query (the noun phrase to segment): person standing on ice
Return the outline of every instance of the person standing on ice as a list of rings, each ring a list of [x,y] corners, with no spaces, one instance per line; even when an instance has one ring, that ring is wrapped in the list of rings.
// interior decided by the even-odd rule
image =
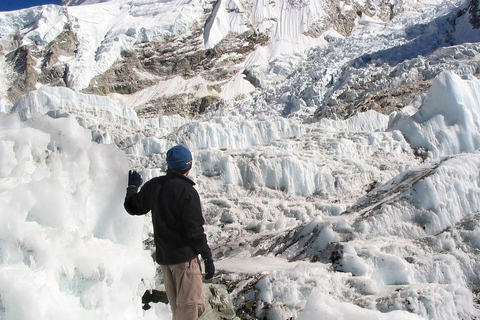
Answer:
[[[203,289],[201,268],[198,255],[203,258],[205,269],[205,280],[211,279],[215,272],[215,268],[210,250],[203,227],[204,223],[199,196],[194,187],[195,183],[187,177],[192,165],[192,156],[189,150],[179,145],[168,150],[166,159],[168,167],[166,175],[154,178],[146,182],[141,189],[137,192],[143,181],[140,175],[135,171],[129,171],[128,185],[124,205],[127,212],[132,215],[143,215],[151,210],[154,230],[154,238],[156,249],[156,261],[161,267],[164,277],[164,284],[173,315],[173,320],[189,320],[198,319],[205,310],[205,298]]]

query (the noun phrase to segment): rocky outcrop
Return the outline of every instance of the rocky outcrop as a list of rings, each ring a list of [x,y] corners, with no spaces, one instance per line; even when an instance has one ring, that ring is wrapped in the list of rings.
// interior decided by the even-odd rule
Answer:
[[[27,46],[21,46],[6,55],[6,61],[13,65],[14,76],[13,77],[10,88],[8,90],[8,98],[12,101],[16,101],[23,94],[35,89],[38,77],[38,73],[35,69],[35,60],[32,54],[32,48]]]
[[[224,39],[213,49],[205,49],[200,41],[202,29],[198,26],[187,39],[180,38],[165,42],[146,42],[136,44],[133,49],[122,53],[120,59],[107,72],[92,79],[90,86],[83,92],[104,95],[112,93],[131,94],[154,85],[159,80],[164,80],[178,76],[187,79],[200,75],[212,87],[212,94],[199,97],[193,93],[183,93],[154,99],[136,109],[140,117],[155,117],[161,115],[179,114],[188,117],[203,113],[208,106],[218,103],[220,99],[213,92],[219,89],[217,85],[229,79],[239,71],[242,63],[248,54],[254,50],[255,46],[263,44],[269,39],[265,35],[256,33],[247,33],[240,35],[231,34]]]
[[[6,62],[13,67],[13,75],[8,93],[8,97],[10,101],[17,101],[20,96],[35,89],[38,82],[42,84],[47,84],[53,86],[68,86],[67,80],[68,68],[67,63],[60,61],[58,57],[70,57],[74,56],[78,42],[70,24],[66,24],[64,30],[50,43],[44,48],[40,49],[32,45],[24,45],[18,46],[22,41],[22,37],[19,32],[2,40],[2,47],[7,50],[11,48],[11,52],[4,53],[6,58]]]
[[[344,119],[348,118],[358,112],[364,112],[368,110],[373,110],[386,115],[402,109],[423,93],[427,91],[431,84],[431,80],[421,80],[411,83],[403,84],[395,87],[382,89],[372,94],[364,95],[359,95],[358,91],[347,88],[336,97],[326,101],[325,106],[317,110],[316,117],[330,117],[335,114],[335,116]]]
[[[68,86],[68,82],[67,78],[68,74],[68,64],[60,61],[59,57],[74,57],[78,43],[78,39],[72,29],[71,24],[66,24],[64,31],[52,42],[47,46],[41,57],[41,68],[42,72],[39,76],[38,81],[42,83],[54,86]]]
[[[120,60],[115,63],[107,72],[92,79],[88,88],[82,92],[101,95],[107,95],[113,93],[126,94],[130,94],[153,85],[156,84],[155,77],[146,77],[141,73],[145,74],[146,70],[144,69],[137,56],[135,51],[123,51]]]
[[[215,96],[194,97],[193,95],[185,94],[180,94],[152,100],[147,103],[135,109],[139,117],[146,118],[152,118],[164,115],[171,115],[178,114],[184,117],[189,118],[202,113],[210,106],[219,103],[220,99]]]

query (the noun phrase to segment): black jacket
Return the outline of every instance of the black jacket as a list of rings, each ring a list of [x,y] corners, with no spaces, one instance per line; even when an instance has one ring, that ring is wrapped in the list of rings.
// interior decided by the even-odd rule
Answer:
[[[204,258],[211,255],[204,231],[204,219],[202,213],[199,195],[193,186],[195,183],[177,171],[168,171],[166,175],[152,179],[145,183],[137,194],[137,186],[128,186],[124,206],[127,212],[132,215],[143,215],[152,210],[152,216],[156,249],[156,262],[162,265],[170,265],[189,261],[200,254]]]

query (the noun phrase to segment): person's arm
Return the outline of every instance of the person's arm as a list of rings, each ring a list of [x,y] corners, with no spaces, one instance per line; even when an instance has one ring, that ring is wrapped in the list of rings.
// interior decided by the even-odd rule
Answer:
[[[143,181],[140,175],[135,171],[130,171],[129,174],[128,185],[126,195],[124,202],[124,207],[127,212],[132,215],[142,215],[146,213],[151,210],[147,196],[148,196],[148,188],[147,183],[138,193],[138,189],[141,185]]]

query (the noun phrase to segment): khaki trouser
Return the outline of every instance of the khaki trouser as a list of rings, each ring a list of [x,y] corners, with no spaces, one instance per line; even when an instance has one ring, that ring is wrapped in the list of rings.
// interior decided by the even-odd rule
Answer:
[[[167,296],[173,315],[173,320],[196,320],[205,312],[205,296],[203,291],[203,287],[201,269],[198,258],[195,258],[188,262],[172,265],[160,265],[164,276],[164,283]]]

